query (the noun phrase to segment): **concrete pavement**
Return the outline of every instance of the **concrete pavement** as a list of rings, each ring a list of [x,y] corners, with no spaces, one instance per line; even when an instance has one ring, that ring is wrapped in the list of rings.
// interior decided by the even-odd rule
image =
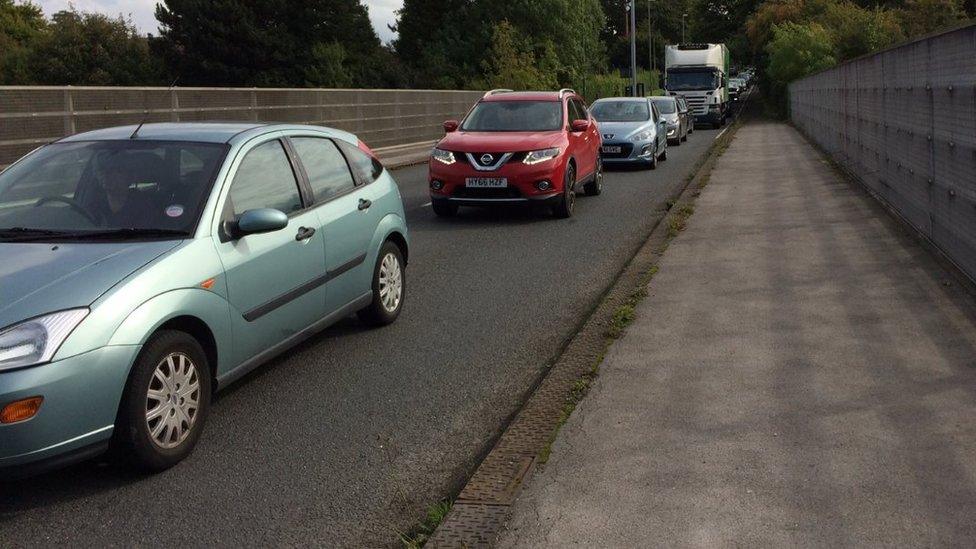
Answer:
[[[551,458],[525,488],[500,547],[573,546],[973,546],[976,542],[976,310],[972,297],[864,193],[838,176],[792,127],[758,121],[743,127],[716,167],[687,228],[670,246],[627,334],[611,347],[592,391],[577,408],[555,442]]]

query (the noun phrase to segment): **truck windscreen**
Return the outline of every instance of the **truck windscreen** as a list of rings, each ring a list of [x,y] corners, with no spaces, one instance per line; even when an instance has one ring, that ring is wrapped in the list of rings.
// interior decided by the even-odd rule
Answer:
[[[669,71],[667,75],[666,89],[670,91],[695,90],[713,90],[719,87],[718,78],[717,74],[711,71],[693,72],[677,72]]]

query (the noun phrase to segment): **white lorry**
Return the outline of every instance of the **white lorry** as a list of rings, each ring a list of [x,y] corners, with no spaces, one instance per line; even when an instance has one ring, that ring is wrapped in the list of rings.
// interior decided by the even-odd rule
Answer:
[[[729,93],[728,86],[730,61],[728,48],[723,44],[682,44],[678,45],[667,45],[665,51],[665,65],[664,88],[670,96],[683,96],[694,116],[696,124],[710,124],[717,128],[723,125],[729,113]]]

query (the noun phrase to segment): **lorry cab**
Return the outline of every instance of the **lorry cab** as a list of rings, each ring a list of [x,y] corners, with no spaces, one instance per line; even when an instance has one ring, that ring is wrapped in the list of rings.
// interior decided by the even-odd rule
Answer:
[[[679,96],[685,98],[697,124],[710,124],[717,128],[723,125],[729,113],[729,56],[727,47],[723,44],[682,44],[666,46],[664,88],[670,96]]]

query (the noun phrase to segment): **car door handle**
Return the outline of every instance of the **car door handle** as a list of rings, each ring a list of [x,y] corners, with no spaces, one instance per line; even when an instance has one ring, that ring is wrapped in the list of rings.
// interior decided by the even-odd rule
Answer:
[[[312,237],[316,232],[314,228],[308,227],[300,227],[295,237],[295,241],[301,241],[306,240]]]
[[[366,199],[360,199],[358,203],[358,209],[361,211],[366,210],[371,207],[372,203],[370,200]]]

